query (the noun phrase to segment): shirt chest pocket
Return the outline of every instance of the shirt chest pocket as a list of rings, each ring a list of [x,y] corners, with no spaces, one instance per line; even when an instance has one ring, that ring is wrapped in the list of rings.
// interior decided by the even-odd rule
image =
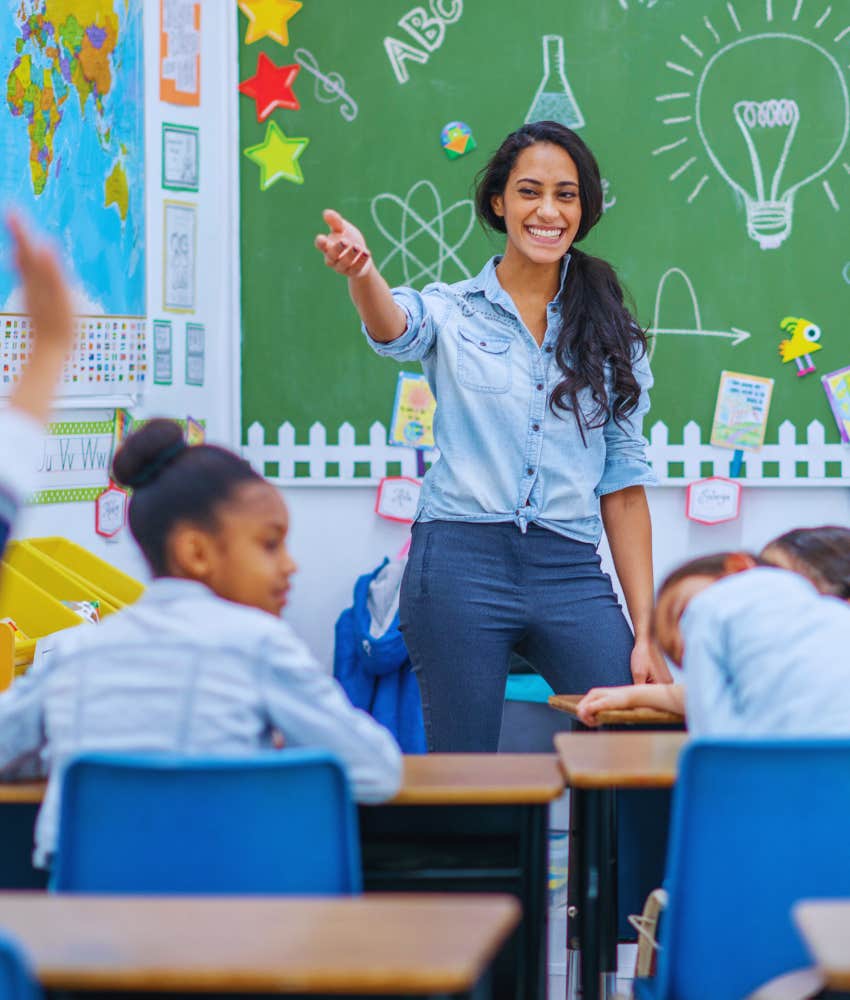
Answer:
[[[508,338],[493,337],[487,334],[477,335],[467,330],[460,329],[459,333],[457,365],[458,382],[464,387],[475,391],[495,393],[507,393],[511,386],[510,348],[512,341]]]

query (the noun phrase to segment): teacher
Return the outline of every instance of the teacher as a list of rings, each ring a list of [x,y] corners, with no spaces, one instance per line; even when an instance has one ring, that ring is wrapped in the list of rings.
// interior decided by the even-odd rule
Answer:
[[[401,593],[400,623],[420,688],[430,751],[496,751],[498,744],[510,655],[516,644],[555,691],[580,693],[597,686],[670,679],[649,632],[653,591],[650,518],[643,485],[654,482],[646,457],[642,426],[652,382],[644,334],[624,304],[622,288],[611,265],[576,248],[602,216],[603,192],[597,161],[578,135],[555,121],[528,123],[507,137],[478,178],[475,207],[483,225],[506,235],[504,254],[487,262],[478,276],[455,284],[433,283],[420,292],[407,287],[391,289],[376,269],[362,233],[333,210],[323,213],[331,232],[315,239],[327,265],[348,279],[350,293],[374,351],[403,362],[420,361],[438,403],[433,433],[441,457],[426,474]],[[596,551],[604,527],[634,628],[633,635]]]

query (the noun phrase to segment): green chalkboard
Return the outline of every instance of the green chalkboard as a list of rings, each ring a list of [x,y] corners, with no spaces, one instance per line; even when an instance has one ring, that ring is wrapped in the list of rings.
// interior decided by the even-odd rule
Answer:
[[[304,183],[282,179],[262,192],[258,164],[241,156],[241,231],[243,427],[258,421],[271,441],[284,421],[292,422],[298,442],[318,420],[333,439],[340,424],[350,422],[361,440],[374,420],[388,423],[398,368],[374,356],[363,342],[344,281],[327,270],[312,245],[324,207],[334,206],[361,228],[391,284],[452,281],[476,272],[502,244],[474,224],[470,200],[475,175],[508,131],[522,123],[532,108],[575,125],[597,155],[607,184],[607,212],[585,247],[614,262],[645,326],[660,330],[652,345],[656,384],[650,421],[667,424],[670,442],[681,441],[684,424],[694,419],[707,441],[721,369],[775,378],[768,442],[787,418],[803,437],[810,420],[824,422],[827,443],[839,440],[819,376],[850,363],[847,314],[850,303],[850,165],[847,70],[850,59],[850,6],[815,0],[705,0],[534,0],[359,0],[355,3],[307,3],[288,23],[288,47],[267,39],[240,47],[240,80],[254,75],[260,51],[277,63],[302,65],[293,87],[301,109],[274,111],[272,118],[287,136],[310,139],[299,160]],[[798,378],[796,362],[780,360],[781,320],[802,317],[822,329],[813,374]],[[478,148],[454,160],[440,147],[440,129],[454,119],[470,124]],[[240,147],[262,143],[269,122],[258,123],[254,100],[240,96]],[[248,22],[239,14],[240,37]]]

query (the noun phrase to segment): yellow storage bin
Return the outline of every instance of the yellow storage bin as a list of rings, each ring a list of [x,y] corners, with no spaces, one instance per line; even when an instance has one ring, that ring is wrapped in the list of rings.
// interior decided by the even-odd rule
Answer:
[[[3,562],[14,569],[59,601],[82,602],[80,601],[98,602],[101,616],[107,615],[119,609],[113,602],[117,599],[107,595],[105,591],[81,576],[67,570],[59,563],[44,554],[30,543],[23,541],[9,544],[3,556]]]
[[[145,590],[144,586],[133,578],[119,570],[81,546],[63,537],[54,536],[50,537],[27,539],[23,544],[30,546],[57,562],[65,571],[84,580],[102,594],[102,599],[107,601],[116,609],[135,602]]]
[[[7,547],[0,572],[0,619],[10,618],[19,629],[14,638],[14,665],[16,672],[21,672],[33,659],[37,640],[57,631],[82,624],[83,618],[61,602],[97,602],[102,616],[108,615],[135,601],[144,591],[143,585],[77,544],[60,536],[16,541]],[[0,642],[0,678],[8,669],[8,654]]]
[[[59,630],[81,624],[82,618],[16,569],[5,564],[0,572],[0,619],[10,618],[24,635],[15,634],[15,670],[32,662],[35,650],[36,640]]]

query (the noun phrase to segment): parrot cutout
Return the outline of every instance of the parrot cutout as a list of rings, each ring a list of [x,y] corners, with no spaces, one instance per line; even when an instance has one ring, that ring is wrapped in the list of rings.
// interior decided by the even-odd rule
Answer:
[[[816,371],[811,355],[813,352],[821,350],[823,346],[819,343],[821,336],[821,328],[805,318],[791,317],[784,317],[780,324],[782,330],[789,334],[789,339],[784,339],[780,342],[779,351],[783,363],[795,361],[798,369],[795,375],[802,377]]]

